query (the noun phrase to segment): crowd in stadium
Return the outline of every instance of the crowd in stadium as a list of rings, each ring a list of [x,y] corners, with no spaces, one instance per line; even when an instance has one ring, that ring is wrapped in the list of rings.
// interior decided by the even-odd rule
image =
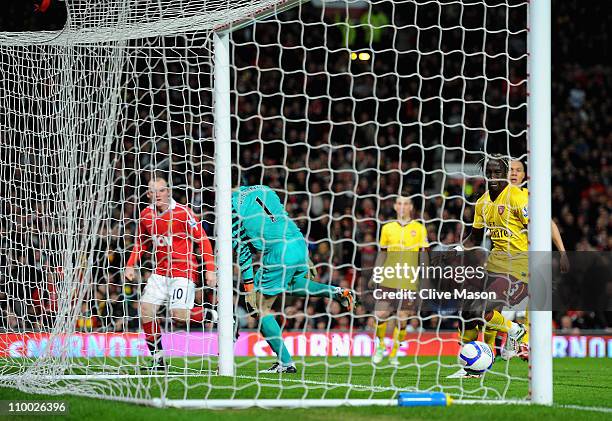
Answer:
[[[358,289],[369,283],[369,270],[374,265],[381,223],[395,218],[392,202],[399,193],[414,196],[417,218],[425,220],[430,243],[457,244],[468,233],[473,214],[471,206],[484,188],[483,179],[440,176],[441,162],[462,162],[473,166],[481,158],[480,149],[520,156],[525,110],[496,112],[490,107],[466,106],[464,110],[458,100],[440,106],[440,99],[461,99],[461,86],[446,86],[441,98],[438,85],[415,76],[400,80],[390,75],[395,65],[413,66],[421,75],[434,75],[439,64],[435,56],[415,58],[402,54],[402,61],[385,51],[365,63],[351,60],[348,51],[326,52],[316,47],[320,26],[300,34],[300,25],[259,24],[255,35],[248,28],[234,35],[235,74],[237,97],[234,106],[236,135],[241,145],[236,152],[248,184],[264,183],[278,190],[286,201],[288,210],[308,239],[312,261],[317,265],[320,281]],[[612,67],[594,63],[564,63],[557,57],[553,79],[553,217],[560,229],[567,250],[612,251],[612,184],[610,184],[612,101]],[[163,123],[150,130],[163,139],[136,139],[126,135],[120,149],[127,152],[116,166],[117,179],[128,173],[112,199],[117,205],[111,219],[101,227],[94,260],[93,286],[77,319],[77,330],[137,331],[139,284],[130,284],[121,277],[132,244],[135,220],[146,199],[142,195],[145,179],[135,171],[157,161],[168,170],[174,187],[174,200],[190,204],[204,219],[209,236],[213,236],[211,175],[205,162],[185,167],[185,157],[210,156],[209,146],[189,143],[189,138],[210,137],[211,129],[205,120],[186,134],[178,113],[171,114],[174,123],[169,134]],[[57,296],[53,286],[62,277],[61,268],[51,266],[48,259],[37,250],[19,250],[10,232],[36,232],[35,218],[3,219],[0,330],[48,329],[57,310]],[[340,312],[338,304],[315,298],[289,301],[282,316],[285,329],[373,329],[374,319],[359,307],[354,317],[337,316]],[[577,311],[556,314],[555,325],[563,334],[608,327],[605,316]],[[455,329],[457,321],[426,313],[423,321],[415,317],[408,330]],[[510,89],[511,104],[524,102],[523,63],[504,77],[518,85]],[[199,288],[194,314],[214,302],[214,290]],[[256,328],[256,320],[247,315],[241,300],[236,309],[241,328]],[[487,86],[485,101],[489,106],[498,103],[501,94],[493,81]],[[572,49],[575,42],[570,32],[555,32],[558,45]],[[340,43],[340,30],[326,32],[327,51],[336,51],[330,43]],[[394,34],[384,32],[372,47],[383,51]],[[492,74],[507,70],[505,58],[488,63]],[[287,48],[296,45],[301,36],[310,53],[271,45],[281,41]],[[400,101],[394,99],[411,91],[419,91],[419,99]],[[317,19],[316,10],[304,9],[301,18],[311,22]],[[402,33],[395,48],[411,42],[415,34]],[[507,128],[504,133],[484,136],[485,129]],[[285,76],[305,66],[309,75]],[[520,56],[523,52],[519,42],[510,53]],[[467,86],[473,96],[483,85]],[[463,129],[453,125],[464,113]],[[438,119],[445,124],[416,125]],[[462,154],[455,147],[462,146],[473,153]],[[568,18],[561,9],[558,25]],[[150,269],[143,270],[142,282],[151,274]],[[444,41],[452,49],[452,34]],[[357,33],[357,48],[363,37]]]

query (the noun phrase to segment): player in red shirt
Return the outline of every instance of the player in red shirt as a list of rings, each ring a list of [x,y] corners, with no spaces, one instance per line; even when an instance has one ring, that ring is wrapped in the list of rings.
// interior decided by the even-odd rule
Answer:
[[[165,369],[161,339],[161,332],[156,316],[159,305],[168,304],[172,318],[189,323],[191,309],[194,307],[195,287],[198,272],[197,261],[194,252],[194,242],[199,245],[206,272],[206,284],[211,287],[217,286],[212,246],[200,222],[191,209],[173,201],[166,177],[155,173],[148,185],[147,196],[152,203],[141,212],[136,240],[125,269],[125,278],[131,281],[136,277],[136,266],[143,253],[152,248],[154,253],[155,271],[148,280],[140,299],[140,316],[148,347],[153,358],[152,369],[161,370]]]

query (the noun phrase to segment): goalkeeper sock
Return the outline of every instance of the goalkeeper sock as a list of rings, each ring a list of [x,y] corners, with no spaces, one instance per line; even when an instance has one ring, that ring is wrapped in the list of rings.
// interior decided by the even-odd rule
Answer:
[[[289,365],[293,363],[292,358],[283,341],[282,336],[282,332],[280,327],[275,319],[273,315],[267,315],[261,319],[260,331],[283,365]]]
[[[479,331],[477,327],[471,329],[467,329],[462,333],[460,329],[459,332],[461,343],[466,343],[471,342],[477,340]]]
[[[488,327],[485,327],[484,332],[484,342],[489,346],[495,356],[496,353],[495,346],[496,337],[498,332]]]
[[[379,322],[376,329],[376,336],[379,340],[379,342],[378,347],[384,349],[386,348],[384,340],[386,335],[387,323],[388,322]]]
[[[392,349],[389,355],[391,358],[395,357],[399,348],[401,340],[400,339],[400,331],[397,325],[394,329],[393,334],[393,344]],[[401,331],[404,332],[404,330]]]
[[[155,321],[147,322],[142,324],[143,330],[145,333],[145,339],[149,350],[151,355],[156,358],[160,356],[161,352],[163,351],[161,337],[161,330],[156,320]]]
[[[297,296],[304,297],[312,296],[315,297],[336,298],[338,293],[339,287],[312,281],[302,278],[298,278],[290,287],[290,293]]]

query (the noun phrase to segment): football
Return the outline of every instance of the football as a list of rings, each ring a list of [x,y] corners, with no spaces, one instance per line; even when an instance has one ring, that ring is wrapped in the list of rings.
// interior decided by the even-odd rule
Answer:
[[[493,354],[489,346],[483,342],[475,341],[462,345],[458,360],[459,362],[467,372],[478,373],[483,373],[491,368],[494,360]]]

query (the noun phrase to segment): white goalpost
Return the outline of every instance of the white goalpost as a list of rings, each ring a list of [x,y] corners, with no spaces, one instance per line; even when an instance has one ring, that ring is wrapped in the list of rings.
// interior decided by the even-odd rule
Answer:
[[[396,220],[395,198],[409,197],[431,247],[458,245],[471,229],[475,202],[487,186],[478,162],[497,153],[508,159],[527,159],[529,164],[529,250],[546,255],[551,250],[550,137],[550,0],[402,0],[398,1],[160,0],[63,0],[69,17],[63,31],[0,32],[0,280],[0,385],[35,394],[72,394],[163,407],[196,408],[395,406],[466,404],[552,404],[552,312],[530,311],[530,362],[499,360],[478,379],[448,379],[457,368],[458,335],[467,322],[453,307],[410,312],[405,340],[397,347],[399,365],[374,364],[376,317],[368,291],[383,224]],[[304,235],[319,284],[355,291],[364,304],[348,312],[330,296],[307,294],[278,298],[273,314],[283,332],[281,339],[297,365],[296,374],[260,373],[276,360],[271,343],[260,332],[261,324],[247,304],[233,243],[232,168],[239,169],[243,185],[269,185]],[[169,302],[158,309],[159,343],[168,366],[158,372],[144,369],[152,354],[141,318],[143,288],[159,268],[155,249],[168,246],[157,232],[150,235],[151,247],[138,261],[135,280],[125,279],[126,264],[139,234],[141,213],[151,204],[146,191],[153,174],[162,173],[171,191],[172,205],[189,209],[213,243],[217,285],[208,287],[203,268],[195,277],[195,303],[187,322],[172,316]],[[541,256],[530,260],[530,274],[547,267]],[[267,266],[254,251],[254,271]],[[393,339],[387,336],[386,358]]]
[[[530,192],[529,201],[530,223],[529,227],[530,251],[541,252],[545,257],[537,259],[540,267],[536,268],[534,259],[530,259],[530,272],[534,273],[542,268],[542,258],[550,261],[551,243],[551,226],[548,222],[551,218],[551,38],[551,7],[550,0],[540,0],[532,3],[530,7],[530,26],[528,42],[530,55],[529,68],[529,161],[539,164],[530,166]],[[553,403],[552,344],[552,311],[532,311],[530,322],[532,331],[538,333],[530,336],[531,353],[533,361],[531,376],[531,398],[534,403],[549,405]],[[550,285],[551,272],[544,274],[545,285]]]
[[[217,194],[216,210],[217,216],[217,239],[218,273],[219,277],[218,288],[219,300],[218,304],[219,314],[219,374],[225,376],[232,376],[235,372],[234,366],[233,303],[232,242],[231,169],[231,139],[230,104],[230,71],[229,38],[227,33],[214,34],[215,74],[214,108],[215,112],[215,139],[216,145],[215,165],[217,169],[215,183]]]

